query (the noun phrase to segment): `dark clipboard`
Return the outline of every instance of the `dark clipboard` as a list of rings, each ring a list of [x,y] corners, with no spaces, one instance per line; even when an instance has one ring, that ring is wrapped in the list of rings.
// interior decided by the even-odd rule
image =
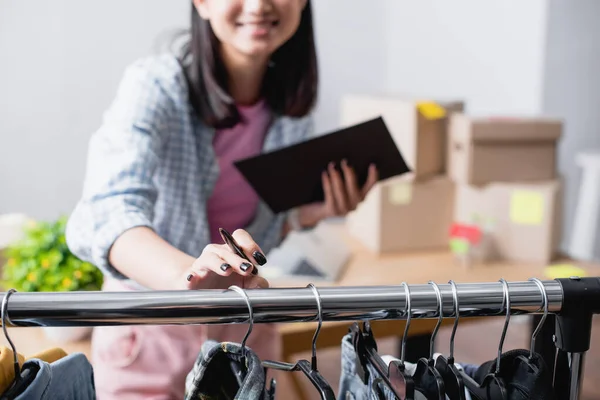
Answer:
[[[395,143],[382,117],[374,119],[307,140],[301,143],[256,156],[237,161],[234,164],[260,197],[274,213],[283,212],[302,205],[323,201],[324,197],[321,180],[321,174],[331,161],[338,165],[344,158],[355,169],[360,187],[366,182],[369,164],[373,163],[378,167],[379,181],[411,171]]]

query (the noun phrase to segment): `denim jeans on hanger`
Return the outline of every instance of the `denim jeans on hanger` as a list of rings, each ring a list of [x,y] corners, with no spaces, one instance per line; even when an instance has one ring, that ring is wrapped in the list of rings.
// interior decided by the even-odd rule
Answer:
[[[378,400],[382,398],[389,399],[395,399],[395,397],[384,383],[375,383],[373,378],[378,376],[373,367],[367,364],[367,369],[369,373],[369,380],[366,385],[356,372],[356,354],[351,341],[351,334],[346,334],[342,340],[341,351],[341,372],[338,395],[338,400]]]
[[[27,361],[23,364],[22,371],[29,370],[35,374],[34,379],[20,395],[15,398],[18,400],[51,400],[55,399],[68,400],[95,400],[96,398],[93,375],[93,369],[86,356],[80,353],[73,353],[50,364],[44,361],[37,359],[32,359]]]
[[[202,346],[193,368],[187,376],[185,400],[226,399],[262,400],[268,399],[265,387],[265,374],[259,358],[251,349],[247,347],[245,364],[246,370],[246,375],[240,386],[232,369],[232,362],[240,366],[242,361],[241,345],[236,343],[228,342],[221,343],[208,339]]]

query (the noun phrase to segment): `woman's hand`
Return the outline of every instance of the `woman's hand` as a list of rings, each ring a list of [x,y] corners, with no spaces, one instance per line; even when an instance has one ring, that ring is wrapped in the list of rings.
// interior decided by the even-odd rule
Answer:
[[[225,244],[210,244],[205,247],[202,253],[184,273],[180,280],[186,289],[224,289],[232,285],[236,285],[245,288],[266,288],[270,285],[266,280],[258,275],[259,271],[257,265],[262,265],[266,263],[266,259],[261,249],[246,231],[239,229],[231,234],[251,261],[246,260],[236,254]]]
[[[348,165],[347,160],[342,160],[341,164],[341,168],[343,175],[336,169],[334,163],[330,163],[327,170],[322,173],[322,182],[324,194],[324,202],[320,203],[306,205],[299,208],[298,217],[300,224],[304,227],[310,227],[315,225],[322,220],[329,217],[339,216],[343,216],[356,209],[359,203],[363,201],[367,194],[378,180],[378,172],[375,165],[371,164],[369,167],[367,180],[363,187],[359,187],[354,169]]]

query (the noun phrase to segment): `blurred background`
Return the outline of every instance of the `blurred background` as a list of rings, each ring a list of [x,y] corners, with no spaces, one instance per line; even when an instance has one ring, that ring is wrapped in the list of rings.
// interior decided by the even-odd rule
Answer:
[[[505,0],[501,1],[461,0],[447,1],[369,0],[313,0],[320,73],[320,98],[315,112],[316,128],[320,133],[341,128],[343,99],[352,94],[460,100],[466,114],[518,117],[550,116],[562,121],[561,134],[556,143],[556,173],[564,186],[553,208],[559,209],[559,222],[536,233],[545,240],[544,257],[555,251],[548,236],[557,236],[560,257],[575,257],[590,265],[600,260],[600,218],[591,218],[580,231],[593,246],[582,255],[572,253],[577,207],[585,207],[590,216],[598,215],[599,200],[580,201],[583,167],[577,161],[583,151],[596,151],[587,184],[587,192],[600,191],[600,55],[600,0]],[[70,213],[81,194],[89,136],[100,126],[102,115],[114,97],[125,67],[136,59],[165,50],[176,31],[189,26],[190,0],[106,0],[99,2],[69,0],[41,1],[0,0],[0,215],[19,213],[40,220],[53,220]],[[457,337],[457,349],[468,362],[482,362],[493,357],[502,322],[472,324]],[[595,318],[593,347],[587,360],[584,390],[589,399],[599,397],[600,350],[594,347],[598,337],[598,322]],[[335,382],[339,373],[339,350],[323,350],[323,375]],[[511,326],[507,348],[529,346],[529,328],[517,322]],[[382,351],[396,353],[397,340],[382,341]],[[14,236],[0,227],[0,250]],[[405,203],[406,192],[394,191],[390,198],[396,197],[396,205]],[[443,227],[442,247],[447,249],[447,226]],[[410,283],[434,279],[424,275]],[[85,342],[73,348],[89,351]],[[447,344],[448,330],[439,334]],[[383,252],[381,243],[370,246]],[[61,232],[62,224],[51,228]],[[408,265],[416,259],[400,261]]]
[[[600,100],[600,29],[596,18],[600,13],[600,2],[593,0],[562,1],[558,0],[452,1],[345,0],[313,2],[321,78],[320,99],[316,112],[317,129],[324,131],[339,127],[339,104],[343,94],[357,92],[402,94],[463,99],[470,113],[549,114],[565,119],[564,133],[558,145],[559,171],[566,179],[562,244],[566,246],[571,231],[581,171],[573,161],[578,151],[600,146],[600,115],[597,111]],[[70,212],[81,192],[87,143],[112,98],[125,67],[135,59],[163,49],[173,31],[188,26],[190,2],[186,0],[141,0],[89,2],[66,0],[25,2],[10,0],[0,0],[0,191],[0,213],[23,212],[38,218],[54,218],[57,214]],[[596,246],[595,254],[600,255],[600,246]]]

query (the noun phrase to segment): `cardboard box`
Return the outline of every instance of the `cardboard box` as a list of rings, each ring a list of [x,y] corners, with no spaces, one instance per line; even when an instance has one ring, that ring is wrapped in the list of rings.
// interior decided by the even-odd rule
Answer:
[[[354,95],[346,95],[341,102],[341,125],[345,127],[376,117],[382,116],[397,146],[403,155],[408,165],[413,171],[416,180],[446,173],[446,155],[448,128],[448,115],[452,112],[462,112],[464,108],[464,102],[420,102],[405,98],[388,96]]]
[[[495,182],[508,182],[539,181],[555,179],[557,168],[556,143],[562,132],[562,122],[558,120],[539,118],[471,118],[461,113],[452,113],[449,122],[448,173],[456,183],[479,185]]]
[[[477,223],[477,221],[485,221],[486,229],[493,241],[485,258],[489,260],[501,258],[509,261],[542,264],[547,264],[556,256],[560,242],[562,199],[562,184],[557,180],[538,183],[495,183],[480,187],[465,185],[456,185],[455,220],[462,223]]]
[[[449,230],[453,220],[454,204],[454,183],[446,177],[437,177],[424,182],[412,182],[403,177],[380,181],[369,193],[365,199],[356,210],[348,215],[346,223],[350,234],[358,239],[367,247],[376,253],[380,253],[415,250],[448,249]]]

